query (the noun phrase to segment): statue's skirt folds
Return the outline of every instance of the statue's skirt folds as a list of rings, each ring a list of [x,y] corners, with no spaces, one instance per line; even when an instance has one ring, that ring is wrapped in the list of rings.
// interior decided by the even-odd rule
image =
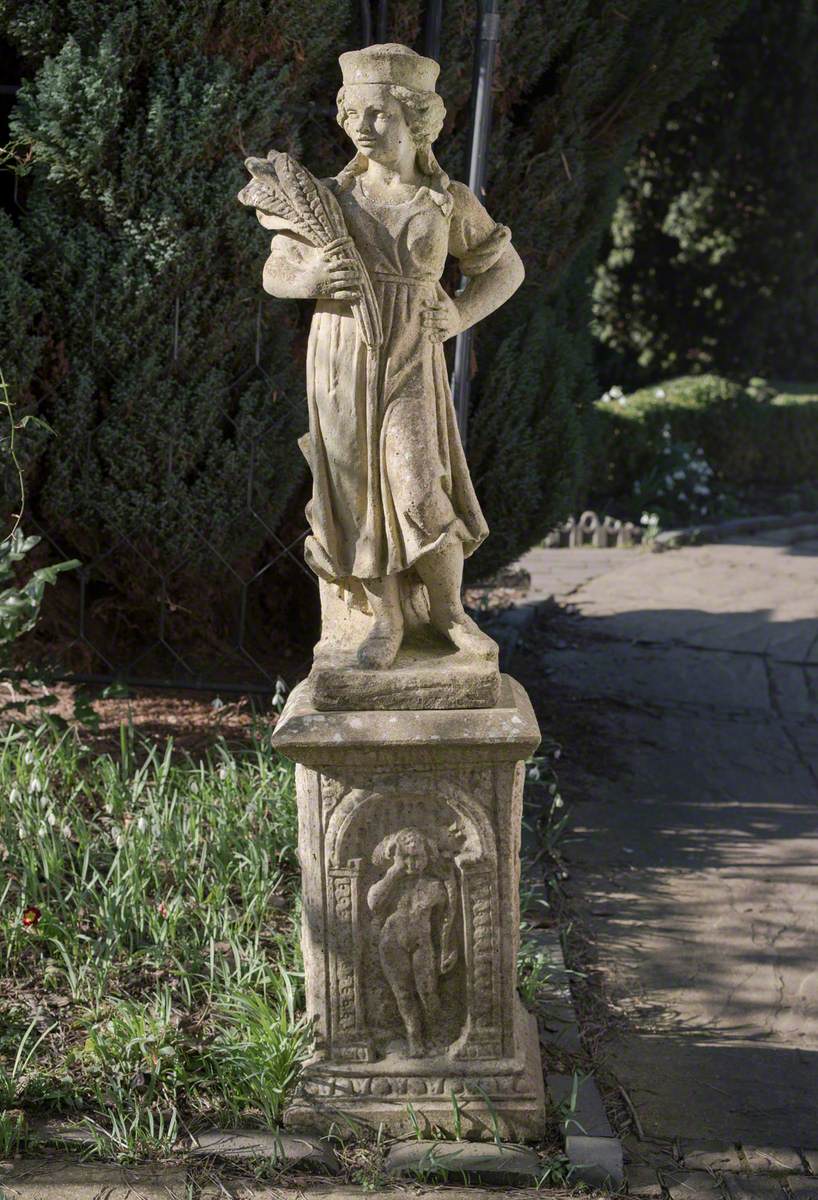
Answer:
[[[422,555],[454,536],[461,540],[465,556],[473,552],[488,534],[487,526],[472,486],[457,427],[442,344],[430,342],[421,320],[424,305],[445,295],[439,283],[447,252],[482,242],[496,227],[474,197],[457,184],[458,205],[423,186],[412,201],[396,205],[373,205],[357,186],[339,195],[350,232],[371,276],[381,316],[383,343],[376,352],[364,346],[350,304],[326,300],[317,303],[309,337],[307,376],[310,430],[300,443],[313,473],[313,497],[306,511],[313,532],[304,549],[308,563],[324,579],[357,591],[351,581],[371,579],[406,570]],[[463,217],[458,216],[464,202],[472,204]]]
[[[312,531],[306,547],[307,562],[321,577],[342,585],[351,578],[367,580],[407,569],[421,555],[439,546],[447,536],[459,537],[468,556],[489,532],[471,483],[456,424],[442,345],[431,343],[421,325],[422,302],[435,297],[438,285],[433,279],[384,278],[372,273],[384,331],[384,343],[377,352],[369,351],[360,339],[350,307],[336,302],[318,302],[309,339],[307,373],[310,433],[300,442],[313,471],[313,497],[306,511]],[[377,386],[367,396],[367,370],[377,366]],[[374,353],[378,364],[366,361]]]

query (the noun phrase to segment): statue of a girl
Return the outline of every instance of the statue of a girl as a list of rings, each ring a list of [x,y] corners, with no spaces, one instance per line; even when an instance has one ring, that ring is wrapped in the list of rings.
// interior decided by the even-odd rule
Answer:
[[[307,369],[309,432],[301,443],[313,474],[313,496],[306,513],[312,530],[305,547],[306,560],[321,579],[326,627],[328,584],[342,592],[350,603],[370,616],[354,651],[359,668],[390,668],[401,646],[410,594],[426,591],[428,622],[457,649],[485,657],[487,640],[465,613],[461,600],[463,563],[489,532],[472,486],[456,424],[442,344],[504,303],[521,284],[525,272],[506,227],[496,224],[467,186],[449,180],[431,150],[444,120],[444,104],[434,89],[439,64],[399,44],[384,44],[340,55],[344,83],[338,94],[338,121],[355,146],[355,156],[336,178],[323,181],[336,198],[357,254],[318,247],[260,211],[261,223],[278,230],[263,275],[264,289],[275,297],[317,299],[309,339]],[[352,314],[364,284],[361,261],[379,313],[382,339],[378,348],[368,347]],[[470,283],[455,300],[439,284],[448,253],[455,257]]]

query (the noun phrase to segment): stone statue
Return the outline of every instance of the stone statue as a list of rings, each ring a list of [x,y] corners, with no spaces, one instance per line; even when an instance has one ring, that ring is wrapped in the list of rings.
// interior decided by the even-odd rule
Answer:
[[[510,297],[523,281],[524,269],[506,227],[495,223],[469,188],[448,178],[431,149],[442,125],[446,108],[434,89],[439,65],[400,44],[383,44],[340,55],[344,83],[337,96],[338,121],[354,145],[355,155],[336,177],[319,182],[287,156],[271,152],[267,160],[247,160],[253,179],[239,197],[254,208],[263,226],[276,230],[262,285],[273,297],[316,299],[308,346],[307,387],[310,432],[300,441],[314,478],[305,558],[322,581],[322,627],[315,662],[333,642],[332,594],[366,615],[346,663],[371,672],[393,667],[408,625],[429,628],[466,657],[491,658],[494,647],[465,613],[461,599],[463,563],[489,532],[472,485],[457,428],[442,344],[488,315]],[[449,253],[455,257],[469,284],[453,299],[439,283]],[[451,696],[426,706],[452,707]]]
[[[407,827],[384,838],[374,851],[372,861],[377,866],[389,865],[383,877],[369,889],[367,901],[374,918],[381,964],[406,1030],[409,1057],[421,1057],[434,1043],[434,1034],[440,1025],[439,976],[447,974],[457,962],[457,947],[454,940],[458,896],[453,864],[445,859],[434,840],[419,828]]]
[[[315,299],[307,356],[308,434],[300,441],[314,479],[305,554],[321,585],[322,630],[309,677],[295,687],[277,720],[271,744],[296,762],[305,997],[316,1040],[284,1118],[296,1128],[324,1132],[351,1124],[400,1134],[419,1121],[473,1137],[540,1138],[545,1130],[545,1100],[536,1022],[515,991],[519,928],[519,853],[525,759],[540,743],[536,719],[522,687],[499,672],[497,646],[469,619],[461,600],[463,564],[488,533],[468,472],[448,385],[444,343],[502,305],[522,282],[524,271],[506,228],[494,222],[471,190],[447,177],[431,149],[443,123],[444,104],[434,90],[439,66],[402,45],[387,44],[343,54],[337,117],[356,152],[336,177],[320,180],[284,152],[246,161],[252,178],[239,195],[274,235],[263,273],[264,288],[275,297]],[[449,296],[440,283],[449,254],[469,281],[456,297]]]

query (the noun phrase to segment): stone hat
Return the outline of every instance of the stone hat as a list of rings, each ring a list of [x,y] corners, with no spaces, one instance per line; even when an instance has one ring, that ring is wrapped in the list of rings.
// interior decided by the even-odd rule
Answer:
[[[436,61],[418,54],[410,48],[396,43],[375,44],[360,50],[347,52],[340,55],[339,60],[341,66],[344,86],[356,84],[394,84],[423,92],[435,92],[435,84],[440,68]]]

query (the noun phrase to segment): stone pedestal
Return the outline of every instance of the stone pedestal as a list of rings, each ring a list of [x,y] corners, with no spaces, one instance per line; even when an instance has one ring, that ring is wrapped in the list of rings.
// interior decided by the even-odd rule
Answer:
[[[542,1072],[535,1023],[516,995],[516,959],[519,935],[519,852],[524,761],[541,739],[528,698],[516,681],[504,676],[496,707],[442,710],[331,712],[317,710],[306,684],[294,691],[277,725],[273,744],[298,764],[299,847],[303,874],[303,943],[308,1012],[315,1020],[317,1047],[287,1118],[297,1128],[321,1130],[357,1123],[398,1133],[434,1124],[463,1135],[479,1130],[518,1140],[541,1136],[545,1120]]]

